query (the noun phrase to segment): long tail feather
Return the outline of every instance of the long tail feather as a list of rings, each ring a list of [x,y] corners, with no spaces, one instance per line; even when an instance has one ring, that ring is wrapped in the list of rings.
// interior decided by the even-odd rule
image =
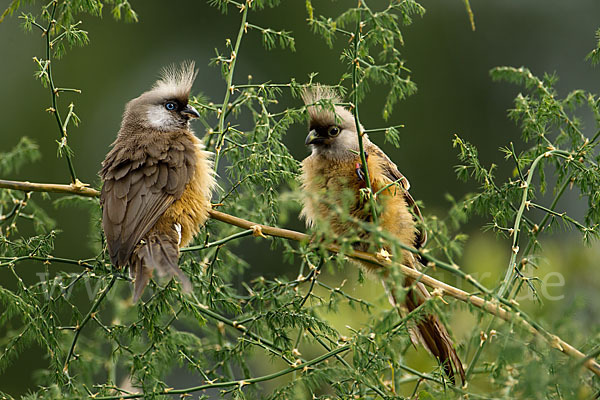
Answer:
[[[435,356],[443,367],[446,374],[455,385],[456,383],[455,374],[460,376],[461,382],[465,383],[466,377],[462,363],[454,347],[453,341],[445,326],[435,314],[427,313],[416,321],[414,326],[409,331],[413,344],[416,345],[417,338],[431,354]],[[394,287],[390,287],[385,281],[383,283],[390,296],[390,301],[394,306],[398,306],[399,312],[403,309],[409,313],[425,303],[431,296],[423,284],[410,279],[405,279],[404,287],[409,288],[402,305],[398,304],[395,293]],[[406,261],[412,260],[412,257],[405,257]]]
[[[463,384],[466,378],[462,363],[456,351],[452,340],[446,328],[435,314],[428,313],[416,322],[416,328],[418,332],[418,336],[421,340],[423,344],[438,360],[443,367],[446,374],[454,384],[456,383],[455,376],[458,373]],[[425,287],[421,283],[417,283],[406,294],[405,303],[408,313],[423,304],[430,295]],[[407,286],[410,283],[406,282]]]
[[[134,278],[134,286],[133,301],[137,302],[141,296],[151,277],[155,269],[158,273],[160,277],[165,276],[171,277],[175,275],[179,278],[185,291],[191,291],[191,284],[188,278],[178,266],[179,253],[178,238],[176,235],[172,237],[163,233],[151,232],[141,242],[135,250],[130,261],[131,269],[131,273]]]

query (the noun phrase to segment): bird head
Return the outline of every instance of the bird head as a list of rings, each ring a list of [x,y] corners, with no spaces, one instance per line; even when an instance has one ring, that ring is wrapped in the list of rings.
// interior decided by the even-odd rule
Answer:
[[[197,110],[188,104],[191,88],[197,74],[197,71],[193,62],[185,62],[178,66],[173,65],[162,70],[160,78],[149,91],[132,100],[127,104],[123,120],[123,126],[131,125],[147,129],[162,131],[172,131],[180,129],[187,129],[190,118],[196,118],[200,116]]]
[[[351,112],[345,108],[334,104],[342,102],[335,90],[329,87],[318,85],[304,91],[302,97],[307,109],[310,118],[309,125],[309,132],[304,143],[312,148],[312,153],[334,159],[355,158],[355,152],[359,150],[357,131],[355,121]]]

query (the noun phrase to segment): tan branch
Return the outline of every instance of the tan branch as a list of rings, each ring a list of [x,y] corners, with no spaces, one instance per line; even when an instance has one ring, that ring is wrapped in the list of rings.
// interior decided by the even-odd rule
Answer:
[[[72,184],[68,185],[60,184],[45,184],[25,182],[5,180],[0,180],[0,188],[10,189],[24,191],[47,192],[69,194],[73,194],[88,197],[97,197],[101,194],[98,191],[83,184]]]
[[[443,293],[460,301],[471,304],[479,309],[508,321],[518,321],[531,333],[542,338],[552,347],[582,362],[591,371],[600,377],[600,366],[594,359],[590,358],[557,336],[540,332],[516,313],[509,312],[496,301],[489,301],[447,284],[416,270],[402,265],[398,265],[404,275],[419,281],[433,289],[439,289]],[[254,230],[264,235],[283,238],[300,242],[308,242],[310,237],[304,233],[260,224],[237,217],[215,210],[210,210],[209,213],[211,218],[242,228]],[[12,189],[16,190],[61,193],[67,193],[89,197],[99,197],[99,191],[88,187],[75,185],[47,184],[0,180],[0,188]],[[373,254],[359,251],[353,251],[346,254],[347,256],[369,262],[382,267],[389,267],[391,263],[382,261]],[[330,245],[326,248],[333,252],[340,252],[339,246]]]

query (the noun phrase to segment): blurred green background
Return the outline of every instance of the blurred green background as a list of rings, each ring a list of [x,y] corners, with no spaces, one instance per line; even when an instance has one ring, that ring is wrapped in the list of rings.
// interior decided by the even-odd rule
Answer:
[[[517,151],[526,148],[519,140],[519,129],[505,116],[521,87],[492,82],[487,72],[496,65],[527,66],[535,75],[556,72],[560,78],[557,88],[562,97],[571,89],[581,88],[596,93],[600,91],[599,71],[583,60],[595,44],[594,32],[600,25],[600,4],[597,0],[471,1],[477,28],[473,33],[463,2],[459,0],[423,1],[427,14],[404,29],[405,45],[402,51],[419,93],[398,104],[389,122],[381,119],[384,91],[375,85],[361,107],[361,119],[367,129],[402,123],[400,149],[385,145],[386,151],[412,183],[412,195],[426,204],[425,212],[443,216],[449,205],[443,197],[447,192],[458,198],[476,186],[456,181],[453,166],[458,163],[451,142],[454,133],[476,145],[485,164],[499,163],[498,177],[509,176],[514,165],[505,162],[498,148],[514,140]],[[102,18],[84,15],[82,29],[89,32],[91,43],[84,48],[74,48],[53,64],[56,86],[80,88],[83,94],[63,93],[59,100],[63,109],[72,101],[81,120],[80,127],[70,129],[69,143],[75,152],[75,166],[80,180],[97,186],[99,165],[118,131],[124,104],[150,87],[163,65],[193,59],[200,70],[194,90],[220,103],[226,90],[218,68],[207,65],[217,49],[226,55],[225,40],[236,36],[240,17],[234,10],[225,15],[201,1],[168,1],[132,1],[140,23],[115,22],[106,9]],[[34,79],[33,56],[44,57],[44,43],[38,32],[24,33],[16,14],[0,24],[0,152],[9,151],[23,135],[35,139],[43,152],[42,160],[21,169],[17,174],[0,178],[40,182],[69,183],[65,160],[56,158],[57,129],[52,116],[43,110],[50,106],[49,92]],[[259,26],[293,31],[297,50],[264,50],[259,33],[253,32],[245,37],[240,51],[234,82],[245,83],[249,74],[255,82],[288,82],[292,78],[305,83],[310,72],[318,72],[317,82],[335,84],[346,70],[338,58],[345,43],[338,41],[331,50],[307,27],[304,1],[286,0],[283,6],[249,14],[249,21]],[[547,289],[553,295],[566,297],[559,301],[547,301],[544,307],[530,306],[550,322],[577,304],[577,317],[590,329],[578,335],[598,334],[600,277],[597,271],[598,248],[584,249],[576,233],[568,232],[548,243],[549,258],[538,275],[555,270],[565,275],[566,287]],[[489,279],[479,275],[484,284],[492,286],[507,264],[511,244],[479,231],[480,220],[465,227],[470,237],[462,264],[470,271],[490,272]],[[78,258],[90,257],[88,213],[77,208],[53,208],[50,201],[42,202],[61,230],[54,255]],[[0,375],[0,389],[17,396],[34,387],[32,372],[46,365],[36,349],[30,349],[8,370]],[[249,238],[237,249],[254,266],[251,275],[285,273],[278,258],[274,257],[272,266],[261,255],[267,246]],[[289,130],[285,143],[298,160],[309,154],[303,143],[306,129],[300,124]],[[565,195],[558,206],[578,218],[585,204],[574,191]],[[334,16],[347,6],[347,1],[314,1],[315,13]],[[350,268],[348,290],[360,297],[373,290],[373,284],[355,285],[356,268]],[[453,320],[454,333],[462,339],[471,334],[467,323],[470,317],[466,312]],[[341,326],[365,320],[355,312],[338,316]],[[279,107],[299,106],[301,101],[284,92]],[[0,270],[0,284],[14,288],[14,276]],[[286,221],[287,226],[301,230],[303,225],[292,218]],[[326,278],[336,285],[345,278],[338,275]],[[33,279],[39,265],[26,265]],[[593,120],[584,118],[589,135],[593,128]],[[200,137],[204,133],[199,123],[195,128]],[[0,10],[9,4],[7,0],[0,0]],[[580,273],[589,277],[583,281],[575,279]],[[371,139],[383,146],[382,136]],[[34,4],[24,9],[36,10],[40,5]]]

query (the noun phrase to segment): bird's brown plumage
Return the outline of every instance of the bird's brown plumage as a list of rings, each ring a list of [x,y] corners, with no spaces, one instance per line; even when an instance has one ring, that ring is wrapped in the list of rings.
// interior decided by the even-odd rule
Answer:
[[[180,69],[173,68],[163,72],[163,76],[151,90],[134,99],[127,104],[120,131],[104,161],[100,173],[103,183],[101,194],[101,203],[103,207],[103,226],[112,263],[120,268],[129,265],[131,273],[134,277],[134,301],[140,297],[155,268],[162,275],[177,275],[185,286],[189,289],[189,282],[178,266],[179,248],[188,244],[207,219],[211,195],[215,180],[209,153],[203,150],[202,144],[189,128],[187,119],[197,115],[197,111],[188,105],[188,98],[195,75],[193,64],[183,64]],[[176,110],[167,110],[166,105],[169,101],[175,104]]]
[[[357,174],[357,168],[360,164],[357,130],[352,114],[342,106],[321,105],[328,102],[340,103],[336,93],[327,88],[317,86],[303,95],[310,118],[310,132],[306,142],[312,148],[312,154],[302,161],[302,186],[304,197],[302,215],[310,226],[321,221],[327,223],[335,235],[344,236],[354,232],[361,240],[354,246],[358,250],[368,251],[370,246],[369,234],[361,230],[355,221],[371,221],[371,215],[364,201],[360,197],[360,190],[365,188],[365,183]],[[410,194],[408,181],[379,147],[374,144],[364,134],[363,142],[372,189],[375,193],[395,182],[399,184],[389,186],[378,194],[377,200],[381,207],[378,223],[383,230],[392,234],[403,243],[418,248],[425,244],[426,234],[416,228],[415,217],[422,218],[418,207]],[[454,380],[454,374],[458,373],[464,382],[464,370],[447,330],[436,315],[428,313],[419,320],[412,332],[441,363],[449,377]],[[426,301],[431,296],[423,284],[406,278],[405,287],[409,288],[404,301],[404,308],[410,312]],[[410,251],[403,251],[402,263],[418,269],[420,265]],[[345,218],[332,210],[332,205],[346,208],[351,218]],[[373,264],[361,262],[368,269],[375,268]],[[393,287],[390,295],[396,303]]]

